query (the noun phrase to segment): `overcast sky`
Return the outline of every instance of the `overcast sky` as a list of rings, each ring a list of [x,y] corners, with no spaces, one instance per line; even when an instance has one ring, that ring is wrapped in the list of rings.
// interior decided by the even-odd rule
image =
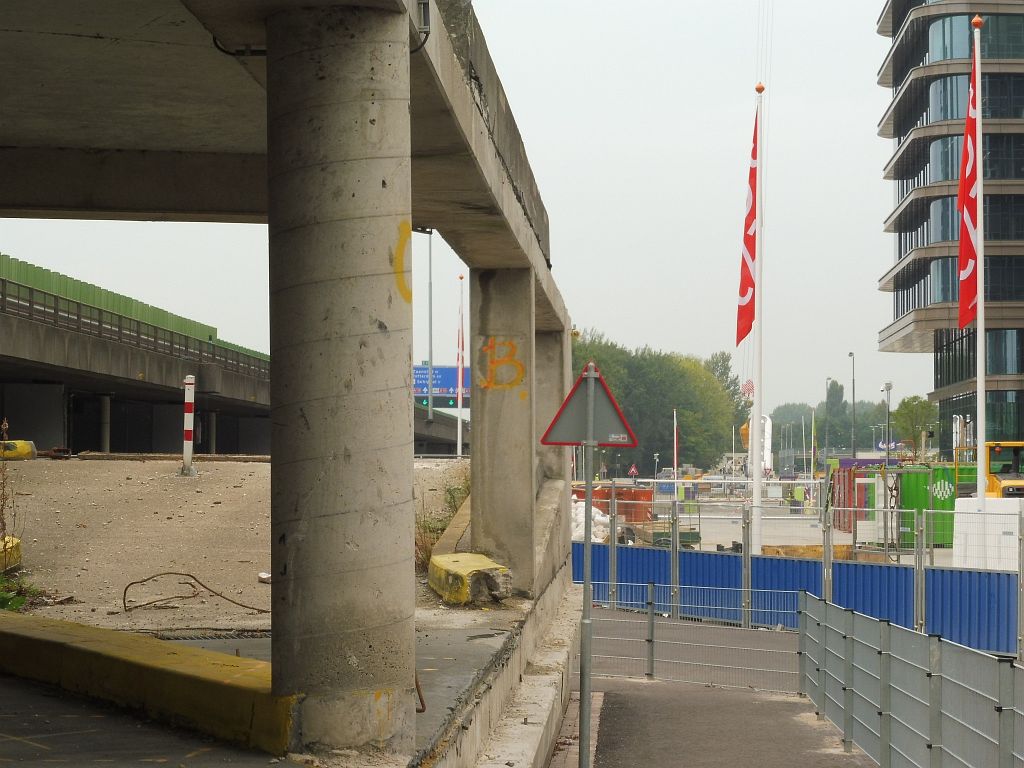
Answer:
[[[851,350],[856,356],[858,398],[878,400],[882,381],[893,380],[893,402],[931,390],[931,356],[877,352],[878,330],[892,322],[892,295],[878,292],[877,280],[893,263],[893,236],[882,233],[882,222],[893,206],[893,185],[880,177],[893,145],[875,133],[890,94],[875,81],[889,42],[874,32],[882,2],[828,3],[792,0],[774,1],[770,70],[757,66],[759,0],[719,0],[713,3],[644,0],[631,6],[609,0],[476,0],[475,7],[527,150],[550,219],[552,270],[574,322],[579,328],[596,328],[618,343],[705,356],[722,349],[734,352],[734,370],[744,379],[753,375],[750,344],[734,349],[740,245],[757,78],[767,74],[764,271],[765,403],[769,409],[784,401],[821,401],[829,375],[849,387]],[[266,230],[263,226],[0,220],[0,251],[214,325],[225,340],[268,351]],[[461,262],[434,237],[434,363],[454,364]],[[427,359],[427,237],[414,236],[415,361]]]

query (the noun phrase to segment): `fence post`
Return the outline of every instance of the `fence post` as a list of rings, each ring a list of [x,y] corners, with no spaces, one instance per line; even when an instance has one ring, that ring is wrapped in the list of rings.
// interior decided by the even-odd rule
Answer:
[[[649,679],[653,679],[654,675],[654,638],[655,618],[654,603],[655,587],[653,582],[647,583],[647,630],[646,645],[647,653],[647,667],[645,676]]]
[[[671,597],[672,601],[671,614],[672,619],[678,619],[680,614],[679,605],[680,601],[679,566],[679,533],[678,494],[677,492],[672,501],[671,536],[671,564],[670,568],[671,584]]]
[[[1022,584],[1022,573],[1024,573],[1024,504],[1020,504],[1018,514],[1018,553],[1017,586],[1017,658],[1019,663],[1024,663],[1024,584]]]
[[[617,608],[617,588],[618,584],[617,573],[617,529],[618,525],[617,504],[614,481],[613,480],[611,497],[609,503],[609,525],[610,529],[608,570],[609,576],[609,608],[613,610]]]
[[[879,687],[879,748],[880,768],[890,768],[891,764],[891,624],[889,620],[879,620]]]
[[[823,599],[827,602],[832,602],[833,543],[830,511],[826,506],[823,494],[820,499],[823,543],[822,560],[822,582]]]
[[[914,584],[914,610],[915,630],[922,633],[925,628],[925,585],[924,524],[925,514],[924,510],[915,510]]]
[[[1016,712],[1014,708],[1014,698],[1015,680],[1014,659],[1006,657],[999,657],[999,689],[998,704],[995,708],[999,715],[998,740],[999,768],[1011,768],[1015,765],[1014,758],[1015,724]]]
[[[742,511],[743,516],[742,521],[742,607],[741,624],[743,628],[750,628],[752,621],[752,580],[751,533],[751,507],[749,502],[745,502]]]
[[[845,752],[852,752],[853,742],[854,712],[854,660],[855,648],[854,625],[854,610],[849,608],[846,612],[846,624],[843,635],[844,645],[843,707],[843,743]]]
[[[807,668],[807,634],[808,630],[807,607],[808,596],[806,590],[798,592],[798,607],[797,611],[798,619],[798,672],[799,676],[798,689],[798,694],[804,698],[808,695],[806,682]]]
[[[819,721],[824,721],[827,698],[826,692],[828,651],[827,646],[828,624],[828,605],[827,601],[821,601],[822,621],[816,621],[819,632],[819,657],[816,668],[817,676],[817,685],[819,696],[819,701],[815,702],[816,716]]]
[[[929,682],[929,730],[927,747],[930,751],[929,768],[941,768],[943,752],[941,727],[942,719],[942,641],[939,635],[929,635],[929,668],[927,675]]]

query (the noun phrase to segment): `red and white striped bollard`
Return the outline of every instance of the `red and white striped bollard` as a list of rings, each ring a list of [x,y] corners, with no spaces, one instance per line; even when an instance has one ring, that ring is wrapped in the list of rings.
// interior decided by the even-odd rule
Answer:
[[[181,471],[182,476],[191,476],[195,473],[192,464],[195,387],[196,377],[192,375],[187,375],[184,380],[184,420],[183,443],[183,465]]]

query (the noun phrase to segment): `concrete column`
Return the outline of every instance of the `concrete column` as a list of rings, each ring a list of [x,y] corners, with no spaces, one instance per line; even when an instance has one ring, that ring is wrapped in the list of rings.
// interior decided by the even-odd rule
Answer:
[[[411,398],[412,318],[410,268],[411,208],[408,19],[405,15],[354,7],[287,10],[268,18],[268,205],[270,260],[272,462],[273,692],[302,695],[292,746],[316,744],[340,747],[371,745],[404,755],[413,752],[414,716],[413,416]]]
[[[208,436],[208,450],[209,454],[217,454],[217,411],[211,411],[207,413]]]
[[[100,449],[102,453],[110,453],[111,447],[110,437],[111,415],[111,395],[100,395]]]
[[[538,592],[543,591],[568,558],[571,548],[570,483],[569,448],[554,446],[543,446],[538,443],[536,529],[534,535],[536,555],[535,586]],[[553,332],[537,332],[535,339],[536,436],[539,441],[562,404],[571,384],[571,350],[568,331]]]
[[[536,388],[534,370],[534,277],[531,269],[471,269],[470,278],[472,351],[473,457],[471,473],[472,507],[471,530],[473,550],[487,554],[512,570],[512,589],[530,596],[536,595],[534,534],[537,479]]]

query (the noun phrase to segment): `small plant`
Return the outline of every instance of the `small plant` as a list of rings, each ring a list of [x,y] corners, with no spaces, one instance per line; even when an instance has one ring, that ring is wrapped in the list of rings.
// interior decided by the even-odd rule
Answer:
[[[429,564],[433,548],[470,492],[470,483],[468,478],[461,483],[453,486],[446,486],[444,490],[444,506],[440,514],[431,515],[425,514],[418,514],[416,520],[414,545],[415,549],[414,560],[418,571],[426,571]]]
[[[28,582],[23,578],[0,574],[0,610],[17,611],[26,606],[32,606],[46,603],[46,597],[44,592]]]

